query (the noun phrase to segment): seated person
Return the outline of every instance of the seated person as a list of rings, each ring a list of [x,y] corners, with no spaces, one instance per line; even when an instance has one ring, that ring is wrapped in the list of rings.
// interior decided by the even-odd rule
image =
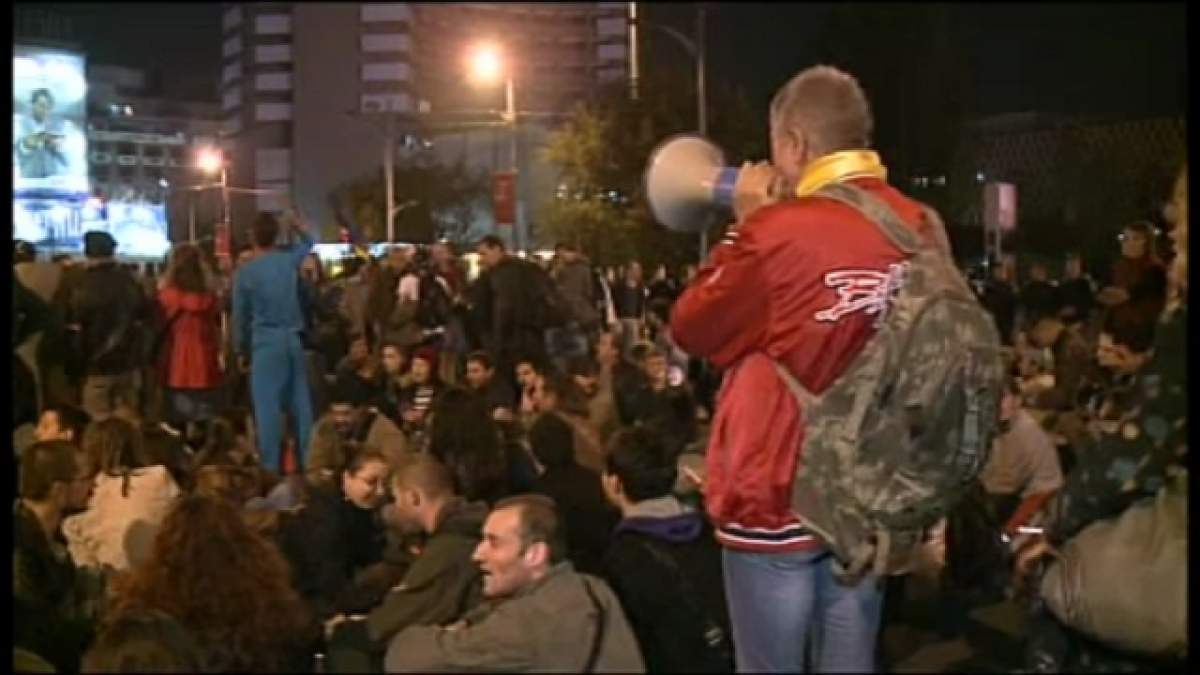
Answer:
[[[685,507],[672,493],[677,474],[675,456],[655,430],[634,428],[620,431],[611,441],[602,485],[607,498],[621,510],[622,518],[614,533],[605,560],[605,576],[625,608],[650,672],[733,672],[731,632],[724,592],[721,552],[702,513]]]
[[[528,422],[537,415],[535,400],[536,395],[537,381],[544,369],[531,359],[523,358],[518,360],[515,366],[515,375],[517,384],[519,388],[519,397],[518,418],[524,423]]]
[[[149,672],[168,673],[204,672],[204,655],[199,645],[189,632],[167,614],[158,610],[129,612],[109,622],[83,658],[83,672],[106,673],[140,673]]]
[[[496,424],[489,416],[482,402],[475,396],[460,388],[450,388],[438,400],[433,414],[429,437],[429,454],[436,458],[448,468],[455,486],[455,492],[469,501],[482,501],[491,504],[512,493],[513,481],[533,472],[532,462],[521,448],[505,443]]]
[[[1026,386],[1024,393],[1032,402],[1033,407],[1045,410],[1067,411],[1073,408],[1078,399],[1079,392],[1090,367],[1092,356],[1092,350],[1078,325],[1068,325],[1060,318],[1052,316],[1040,318],[1028,336],[1033,347],[1044,350],[1049,349],[1053,354],[1053,384],[1047,387],[1036,383]]]
[[[1096,358],[1097,367],[1091,370],[1087,379],[1081,389],[1079,402],[1073,411],[1059,416],[1054,427],[1055,432],[1063,436],[1072,447],[1083,447],[1090,443],[1098,433],[1115,433],[1119,419],[1129,411],[1135,391],[1136,375],[1149,359],[1154,337],[1154,325],[1141,320],[1140,315],[1123,306],[1108,310],[1097,341]]]
[[[485,521],[481,541],[473,556],[483,575],[483,596],[489,599],[450,626],[411,626],[401,631],[390,643],[385,659],[385,671],[391,673],[451,671],[529,672],[544,671],[573,672],[644,672],[644,662],[620,604],[604,581],[576,572],[566,557],[566,546],[556,510],[551,499],[538,495],[519,495],[499,502]]]
[[[80,488],[90,484],[91,476],[86,467],[77,463],[75,448],[63,441],[37,442],[26,451],[21,463],[19,482],[19,498],[14,506],[13,573],[13,644],[51,663],[58,672],[78,672],[80,658],[91,638],[93,621],[96,617],[89,594],[79,572],[59,541],[63,514],[75,504]]]
[[[602,396],[606,393],[612,397],[617,410],[620,425],[632,425],[633,411],[630,396],[644,376],[638,367],[622,357],[619,341],[615,333],[611,330],[600,333],[593,350],[595,360],[598,366],[598,386]]]
[[[92,461],[97,474],[93,494],[85,511],[63,521],[63,532],[73,559],[78,566],[107,567],[117,571],[128,570],[147,560],[159,526],[181,491],[168,469],[149,456],[144,439],[133,424],[115,416],[90,425],[84,435],[83,448]]]
[[[400,392],[399,408],[402,428],[406,433],[427,430],[430,412],[433,408],[437,398],[442,392],[444,387],[437,377],[437,352],[431,348],[422,348],[413,355],[411,366],[412,384]]]
[[[91,420],[85,411],[77,407],[65,404],[48,406],[42,413],[34,432],[34,441],[43,442],[58,440],[67,442],[77,447],[82,447],[83,434]]]
[[[538,376],[535,391],[535,406],[539,415],[529,420],[530,427],[543,415],[549,413],[556,414],[571,426],[573,434],[576,461],[581,465],[590,469],[598,474],[604,467],[603,457],[604,451],[599,432],[591,423],[588,417],[588,410],[582,394],[573,382],[556,373],[548,373]]]
[[[949,517],[946,538],[947,573],[955,586],[961,588],[991,588],[1002,581],[993,574],[1006,568],[1001,536],[1012,538],[1063,485],[1063,475],[1057,450],[1048,434],[1022,406],[1019,387],[1014,379],[1008,385],[1001,401],[999,424],[988,460],[979,476],[978,483]]]
[[[109,617],[123,617],[154,610],[169,614],[193,637],[202,652],[203,672],[301,672],[311,666],[313,649],[319,636],[319,626],[311,619],[300,597],[289,583],[289,569],[275,545],[248,529],[238,509],[228,502],[190,494],[179,500],[162,524],[149,562],[114,580]]]
[[[335,376],[335,386],[353,389],[355,398],[364,401],[374,401],[383,394],[383,381],[378,363],[371,355],[366,335],[355,335],[351,340],[349,353],[338,365]]]
[[[304,480],[299,482],[283,481],[275,485],[265,499],[252,501],[251,508],[294,509],[303,501],[306,489],[313,487],[337,490],[338,472],[357,448],[370,448],[384,453],[390,464],[399,464],[407,454],[407,442],[403,434],[387,416],[379,413],[361,397],[362,392],[351,386],[337,386],[331,391],[329,410],[314,424],[306,460]]]
[[[292,578],[302,598],[309,604],[317,618],[325,619],[343,610],[346,594],[353,590],[352,582],[358,572],[381,560],[384,546],[384,535],[377,511],[382,502],[389,468],[387,458],[379,451],[367,448],[357,451],[337,473],[338,481],[331,489],[313,487],[307,490],[305,503],[297,510],[280,515],[278,542],[293,571]]]
[[[404,459],[407,447],[405,438],[399,427],[387,416],[371,405],[371,399],[361,398],[353,388],[336,388],[332,395],[329,411],[319,419],[313,431],[328,429],[340,440],[379,450],[385,453],[394,464]],[[327,466],[334,465],[341,466],[340,462],[319,459],[328,454],[331,448],[317,446],[315,432],[308,455],[311,463],[321,463]],[[326,434],[323,438],[333,436]]]
[[[554,500],[565,527],[568,555],[577,570],[583,573],[599,575],[601,571],[601,560],[618,517],[616,510],[607,501],[600,485],[600,475],[576,462],[572,429],[560,416],[545,413],[534,424],[529,434],[529,442],[541,471],[534,491],[549,496]]]
[[[393,342],[385,342],[380,349],[380,361],[383,373],[383,380],[381,394],[376,404],[377,408],[396,423],[400,425],[400,392],[412,384],[409,366],[408,350],[400,344]]]
[[[669,447],[678,454],[696,438],[696,402],[685,384],[671,384],[668,378],[668,365],[666,355],[655,347],[646,351],[642,364],[645,377],[633,395],[633,424],[644,426],[658,430]]]
[[[329,634],[329,668],[331,672],[379,672],[388,643],[400,630],[412,625],[444,625],[460,617],[479,601],[479,572],[471,561],[488,509],[483,502],[467,502],[455,493],[450,472],[432,457],[422,456],[414,459],[397,471],[391,483],[394,511],[393,521],[408,532],[421,532],[429,536],[400,583],[387,594],[382,603],[364,616],[338,616],[326,623]]]
[[[573,384],[586,403],[588,413],[587,417],[590,425],[598,431],[602,443],[607,441],[620,425],[615,399],[611,388],[605,389],[601,387],[599,365],[591,357],[583,356],[572,359],[568,365],[568,374]]]
[[[516,396],[507,382],[502,378],[495,377],[495,369],[491,358],[486,352],[476,351],[468,355],[466,363],[466,382],[470,390],[482,399],[490,415],[499,421],[511,421],[514,417],[514,411],[516,407]]]

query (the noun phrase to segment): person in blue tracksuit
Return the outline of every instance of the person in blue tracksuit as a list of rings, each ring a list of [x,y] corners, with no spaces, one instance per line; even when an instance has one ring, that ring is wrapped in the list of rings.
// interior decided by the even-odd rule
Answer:
[[[276,247],[280,226],[274,214],[264,212],[259,214],[252,227],[255,256],[239,268],[234,281],[233,318],[235,344],[243,369],[249,357],[251,391],[259,448],[263,463],[270,470],[279,471],[283,436],[282,413],[286,410],[295,427],[297,469],[302,471],[304,454],[308,447],[313,415],[302,335],[304,324],[298,289],[298,268],[313,247],[314,239],[299,216],[291,220],[299,240],[287,247]]]

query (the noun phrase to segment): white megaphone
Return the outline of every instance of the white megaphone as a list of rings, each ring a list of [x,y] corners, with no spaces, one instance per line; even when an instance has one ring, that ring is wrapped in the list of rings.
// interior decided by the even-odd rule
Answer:
[[[707,139],[693,134],[682,134],[667,139],[654,150],[650,157],[645,174],[645,189],[654,218],[673,231],[697,233],[704,231],[713,224],[718,216],[732,206],[734,186],[739,172],[738,168],[726,167],[723,152]]]

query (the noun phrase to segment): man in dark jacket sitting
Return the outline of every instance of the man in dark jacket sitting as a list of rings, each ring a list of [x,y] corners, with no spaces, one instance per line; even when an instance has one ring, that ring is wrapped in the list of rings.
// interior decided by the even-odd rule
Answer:
[[[648,672],[733,672],[732,651],[720,553],[703,514],[683,506],[671,492],[676,481],[676,455],[653,429],[636,428],[619,431],[610,443],[603,485],[607,498],[621,510],[623,517],[616,529],[605,559],[605,576],[625,608],[644,655]]]
[[[616,523],[618,514],[606,501],[600,486],[599,474],[577,463],[574,448],[574,435],[571,426],[557,414],[543,414],[534,423],[528,435],[534,456],[541,467],[542,472],[536,483],[536,490],[554,500],[564,522],[569,557],[580,572],[599,575],[601,560],[608,542],[608,537]]]
[[[92,479],[88,467],[78,464],[75,447],[63,441],[37,442],[26,451],[20,470],[20,497],[14,505],[13,594],[13,644],[50,661],[59,672],[77,672],[81,656],[92,636],[95,607],[102,595],[98,584],[89,584],[86,576],[75,567],[63,543],[60,527],[63,515],[79,508],[80,495],[86,497],[86,486]]]
[[[413,625],[443,625],[455,620],[480,600],[479,569],[470,561],[488,512],[487,505],[480,502],[469,503],[454,493],[452,477],[443,465],[431,457],[422,456],[415,459],[398,471],[392,480],[393,522],[408,532],[422,531],[430,536],[399,585],[392,589],[381,604],[365,616],[338,616],[327,623],[330,639],[330,668],[332,672],[379,672],[388,643],[400,630]]]

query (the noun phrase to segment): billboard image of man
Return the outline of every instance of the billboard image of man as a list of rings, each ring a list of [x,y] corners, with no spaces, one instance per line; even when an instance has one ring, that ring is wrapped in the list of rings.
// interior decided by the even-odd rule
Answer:
[[[43,179],[66,172],[70,166],[64,149],[64,143],[68,135],[76,132],[69,121],[52,115],[55,102],[51,91],[46,88],[38,88],[31,93],[29,114],[17,116],[18,129],[16,135],[16,162],[21,177],[31,179]]]

